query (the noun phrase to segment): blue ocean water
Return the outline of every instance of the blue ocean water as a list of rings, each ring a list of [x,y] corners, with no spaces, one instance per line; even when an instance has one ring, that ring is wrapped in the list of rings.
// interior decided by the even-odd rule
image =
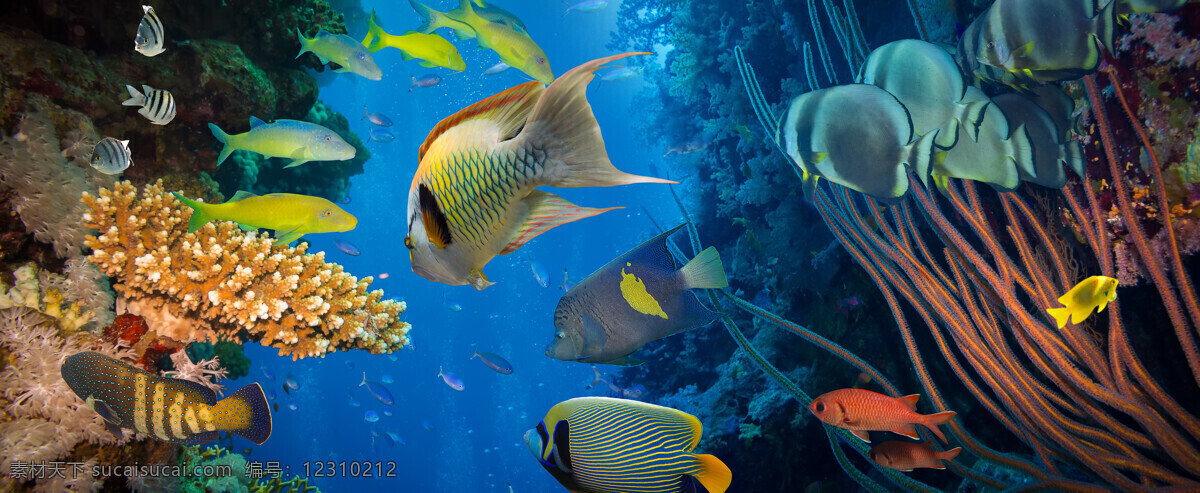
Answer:
[[[227,383],[232,390],[256,380],[279,402],[271,440],[253,450],[248,460],[277,461],[289,473],[306,476],[323,491],[508,491],[507,483],[517,492],[562,491],[562,487],[531,457],[521,435],[538,423],[552,404],[583,395],[607,395],[601,388],[586,390],[594,375],[589,365],[548,359],[543,352],[553,336],[552,314],[560,296],[564,268],[574,282],[657,233],[642,208],[664,223],[677,224],[680,216],[665,185],[553,190],[583,207],[626,207],[548,231],[509,256],[496,257],[484,270],[495,285],[483,291],[434,283],[412,273],[404,245],[407,194],[417,165],[417,149],[435,124],[464,107],[529,79],[515,68],[487,78],[480,74],[498,61],[493,51],[477,49],[474,40],[458,41],[449,36],[467,62],[465,72],[425,68],[401,59],[398,50],[382,50],[374,56],[386,76],[377,82],[343,74],[319,92],[322,100],[346,116],[372,153],[364,174],[352,178],[351,203],[342,206],[359,219],[358,228],[345,234],[308,235],[312,247],[358,276],[372,276],[387,296],[406,300],[414,350],[394,353],[395,358],[356,351],[294,362],[276,355],[276,350],[247,343],[246,354],[253,362],[249,377]],[[526,22],[531,36],[544,50],[557,77],[579,64],[614,53],[604,47],[615,25],[618,1],[601,12],[561,14],[565,6],[551,2],[509,2],[505,7]],[[633,97],[643,83],[637,78],[615,83],[593,84],[587,95],[602,130],[612,162],[626,173],[660,176],[663,150],[637,147],[630,114]],[[422,20],[405,2],[363,1],[365,11],[374,8],[389,32],[398,33]],[[363,105],[394,120],[392,143],[369,141],[370,122],[357,120]],[[395,478],[343,478],[341,462],[382,461]],[[516,371],[502,376],[471,357],[472,346],[507,357]],[[386,407],[359,384],[364,374],[375,383],[390,374],[395,383],[385,384],[396,400]],[[412,76],[439,73],[442,83],[408,92]],[[465,391],[455,391],[437,377],[439,367],[464,379]],[[371,429],[398,434],[405,442],[391,447],[372,436]],[[530,269],[535,260],[549,272],[550,287],[541,288]],[[318,461],[333,461],[338,470],[332,477],[314,477],[319,467]],[[334,246],[335,239],[353,243],[362,255],[348,256]],[[287,373],[294,374],[301,388],[287,395],[281,386]],[[650,371],[669,371],[670,361],[652,361]],[[378,423],[364,421],[367,410],[380,414]],[[431,7],[450,10],[450,2],[433,2]],[[235,452],[251,445],[237,437]],[[463,307],[458,313],[446,307],[455,301]],[[267,368],[276,378],[268,380],[260,369]],[[317,166],[338,166],[338,162],[322,162]]]

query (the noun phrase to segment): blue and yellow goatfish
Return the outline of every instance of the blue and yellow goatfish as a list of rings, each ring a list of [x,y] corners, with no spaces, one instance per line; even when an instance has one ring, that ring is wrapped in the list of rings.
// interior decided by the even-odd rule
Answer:
[[[585,90],[600,65],[639,53],[628,53],[590,61],[570,71],[547,88],[536,82],[525,83],[477,103],[438,123],[419,150],[419,165],[411,185],[408,202],[408,233],[404,241],[415,273],[433,281],[454,285],[469,284],[480,291],[491,284],[481,270],[494,256],[512,253],[536,236],[552,228],[611,210],[580,207],[553,194],[535,189],[541,186],[570,187],[611,186],[639,183],[675,183],[669,180],[628,174],[614,168],[608,157],[598,124],[585,97]]]
[[[372,54],[362,44],[345,34],[335,35],[323,30],[312,38],[306,38],[298,28],[297,33],[301,49],[295,58],[298,58],[306,52],[313,52],[322,64],[333,62],[342,67],[334,71],[340,73],[351,72],[371,80],[381,80],[382,72],[374,60]]]
[[[257,382],[247,385],[230,396],[219,401],[213,390],[199,383],[159,376],[102,354],[88,351],[72,355],[65,360],[61,367],[62,378],[73,391],[104,419],[107,429],[120,438],[123,427],[166,441],[198,444],[217,440],[220,431],[230,431],[260,445],[270,437],[272,430],[272,419],[263,390]]]
[[[457,71],[464,71],[465,63],[457,49],[450,42],[438,35],[411,31],[401,35],[394,35],[384,31],[375,12],[373,11],[368,20],[368,33],[361,43],[373,53],[387,47],[394,48],[401,51],[403,60],[419,59],[422,67],[442,67]]]
[[[229,135],[212,122],[208,125],[215,138],[224,145],[217,161],[218,167],[233,151],[240,150],[258,153],[268,157],[280,157],[293,159],[284,168],[289,168],[301,165],[311,161],[344,160],[352,159],[356,154],[356,149],[335,132],[323,126],[307,122],[282,119],[267,123],[251,115],[250,122],[250,129],[247,133]]]
[[[357,218],[325,198],[295,194],[277,193],[260,196],[244,191],[240,191],[223,204],[208,204],[189,199],[173,191],[174,196],[193,210],[189,220],[188,232],[192,233],[212,220],[226,220],[236,222],[244,230],[263,228],[275,230],[276,239],[274,246],[285,245],[309,233],[343,232],[355,229]]]
[[[526,444],[542,466],[567,489],[575,493],[641,492],[646,493],[723,493],[732,481],[732,473],[721,460],[712,455],[692,453],[699,441],[702,431],[701,423],[694,416],[674,409],[631,400],[601,397],[586,397],[567,400],[552,407],[535,429],[528,430],[524,436]]]

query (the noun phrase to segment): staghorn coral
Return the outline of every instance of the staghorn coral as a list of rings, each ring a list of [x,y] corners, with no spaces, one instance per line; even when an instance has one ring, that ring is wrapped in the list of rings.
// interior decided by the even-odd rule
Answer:
[[[192,209],[183,206],[159,184],[147,186],[140,195],[133,185],[123,181],[97,195],[85,194],[82,201],[92,210],[83,217],[85,224],[103,233],[88,238],[87,245],[94,250],[89,259],[119,283],[113,287],[130,302],[168,317],[186,320],[192,325],[178,330],[170,336],[180,342],[234,340],[241,331],[295,359],[326,354],[331,351],[359,348],[376,354],[394,351],[408,343],[409,324],[398,319],[407,307],[403,301],[383,300],[382,290],[367,292],[371,277],[360,280],[344,271],[340,265],[324,262],[324,253],[306,254],[307,246],[271,248],[272,239],[240,231],[235,224],[225,221],[209,223],[193,234],[185,231]],[[159,323],[149,324],[160,331]]]
[[[66,357],[81,351],[96,350],[113,357],[127,359],[132,355],[127,349],[98,343],[96,337],[86,331],[64,336],[55,318],[28,307],[16,306],[0,310],[0,354],[4,355],[0,372],[0,455],[0,474],[11,475],[12,460],[31,461],[61,460],[71,455],[78,444],[86,443],[104,446],[122,445],[136,439],[134,434],[126,433],[120,440],[106,430],[102,418],[81,401],[60,377],[60,366]],[[42,491],[65,491],[69,483],[91,489],[94,483],[83,484],[95,478],[42,479],[36,488]],[[0,488],[12,490],[21,484],[9,476],[0,476]]]

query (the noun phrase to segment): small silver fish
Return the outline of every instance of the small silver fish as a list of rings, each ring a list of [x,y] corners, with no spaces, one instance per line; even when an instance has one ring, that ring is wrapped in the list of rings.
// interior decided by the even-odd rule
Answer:
[[[142,85],[142,93],[130,85],[126,85],[127,89],[131,97],[123,102],[123,106],[138,106],[142,108],[137,112],[147,118],[152,124],[165,125],[171,122],[176,117],[176,103],[171,93],[165,90],[155,89],[147,85]]]
[[[482,75],[489,76],[498,74],[507,70],[511,67],[504,62],[500,61],[483,72]]]
[[[111,137],[106,137],[99,142],[95,147],[91,158],[91,166],[102,173],[109,175],[117,175],[121,173],[131,165],[131,152],[128,146],[129,140],[121,141]]]
[[[135,45],[134,50],[148,57],[153,57],[165,51],[164,44],[164,29],[162,23],[151,6],[143,5],[144,16],[140,22],[135,40]]]
[[[370,113],[366,105],[364,105],[364,116],[360,119],[366,119],[376,125],[384,127],[389,127],[393,125],[393,122],[385,115],[378,113]]]
[[[426,74],[420,78],[412,77],[412,84],[409,89],[409,93],[416,87],[426,88],[434,86],[441,82],[441,77],[435,74]]]

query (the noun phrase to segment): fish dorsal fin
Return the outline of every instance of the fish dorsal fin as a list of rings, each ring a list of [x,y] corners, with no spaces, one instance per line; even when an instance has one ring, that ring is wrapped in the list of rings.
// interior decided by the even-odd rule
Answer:
[[[264,121],[252,115],[249,120],[250,124],[250,128],[253,129],[266,124]]]
[[[476,103],[444,119],[435,126],[419,149],[419,161],[423,159],[424,154],[435,140],[449,130],[467,121],[485,119],[493,121],[499,128],[506,141],[515,136],[523,127],[545,87],[540,82],[532,81],[514,87]]]
[[[589,217],[620,207],[598,209],[577,206],[554,194],[538,190],[534,190],[523,200],[528,209],[528,214],[523,225],[514,234],[510,241],[499,254],[505,255],[515,251],[533,238],[557,226]]]
[[[225,203],[231,203],[240,201],[249,198],[258,196],[253,193],[248,191],[240,190],[235,193],[234,196],[227,200]]]
[[[331,36],[333,35],[329,32],[325,30],[321,30],[317,33],[316,37],[319,38]]]
[[[916,405],[919,399],[919,394],[913,394],[897,398],[902,403],[911,411],[916,412]]]
[[[655,420],[668,425],[673,429],[677,427],[685,428],[690,435],[689,441],[683,445],[683,452],[690,452],[695,449],[702,435],[702,425],[696,417],[683,411],[638,401],[622,401],[624,405],[632,407],[644,414],[650,416]]]

